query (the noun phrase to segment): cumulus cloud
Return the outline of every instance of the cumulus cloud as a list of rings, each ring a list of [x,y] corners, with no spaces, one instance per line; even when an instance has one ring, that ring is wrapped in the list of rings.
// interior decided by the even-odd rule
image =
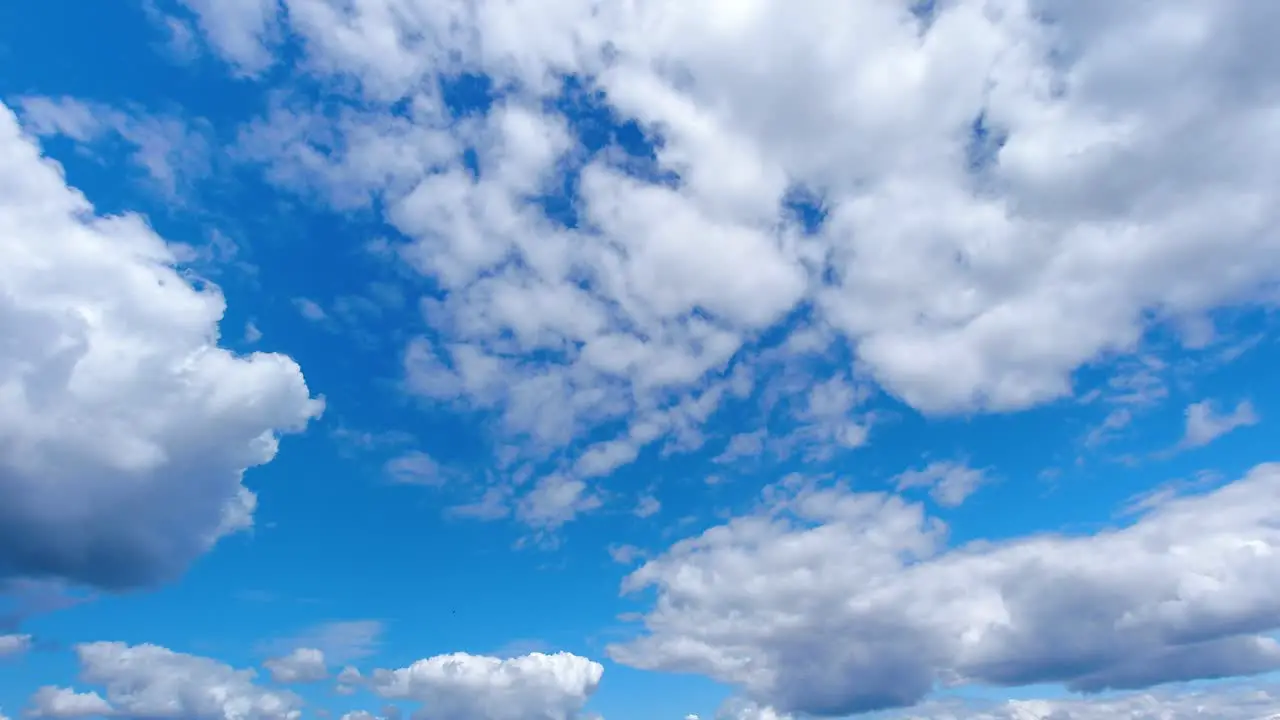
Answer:
[[[15,657],[24,654],[31,648],[32,636],[28,634],[7,634],[5,635],[0,635],[0,659]]]
[[[1185,431],[1181,446],[1189,448],[1204,446],[1216,439],[1239,428],[1256,424],[1260,420],[1250,400],[1241,401],[1231,412],[1219,413],[1212,401],[1206,400],[1189,405],[1185,411]]]
[[[324,653],[320,650],[313,648],[298,648],[287,655],[277,658],[271,658],[263,662],[263,666],[269,671],[273,680],[278,683],[304,683],[315,682],[325,679],[328,675]]]
[[[391,700],[407,700],[423,703],[415,715],[423,720],[450,720],[464,717],[479,720],[569,720],[575,718],[598,687],[604,670],[600,664],[568,653],[551,654],[535,653],[506,659],[457,653],[419,660],[406,668],[391,670],[374,670],[367,686],[381,697]]]
[[[404,239],[392,251],[442,291],[425,309],[426,330],[405,349],[406,386],[429,399],[495,412],[499,431],[537,461],[559,451],[577,453],[571,482],[606,474],[661,440],[669,451],[699,446],[697,428],[732,392],[724,371],[760,361],[762,338],[782,336],[790,350],[842,347],[854,354],[852,366],[916,409],[929,413],[1017,410],[1071,394],[1075,370],[1090,362],[1138,352],[1154,324],[1202,327],[1214,309],[1257,302],[1280,275],[1280,143],[1274,133],[1280,52],[1263,29],[1280,21],[1271,3],[1176,0],[1155,5],[1081,0],[956,0],[917,8],[898,2],[658,0],[602,5],[586,0],[479,0],[470,3],[364,0],[339,5],[319,0],[188,0],[212,43],[243,68],[269,65],[276,33],[296,34],[306,69],[348,96],[336,112],[286,98],[244,131],[241,155],[265,163],[270,179],[340,208],[376,205]],[[484,74],[495,96],[488,110],[457,120],[444,100],[443,84],[461,71]],[[588,139],[558,107],[593,104],[593,111],[639,130],[631,141]],[[821,422],[827,447],[854,448],[866,441],[868,428],[846,415]],[[797,197],[820,203],[820,221],[805,222]],[[547,203],[569,185],[570,203]]]
[[[81,693],[67,689],[49,687],[38,691],[32,701],[36,708],[43,708],[47,717],[67,718],[111,714],[126,717],[145,717],[160,720],[297,720],[301,714],[302,700],[291,692],[264,688],[256,683],[253,670],[238,670],[212,659],[175,652],[155,645],[131,645],[115,642],[98,642],[76,645],[82,682],[103,687],[105,698],[95,692]]]
[[[677,544],[627,577],[625,590],[656,589],[657,602],[644,618],[645,634],[609,649],[616,660],[645,669],[700,673],[742,687],[748,698],[781,711],[831,716],[917,703],[937,684],[977,683],[1004,686],[1059,682],[1076,691],[1142,688],[1166,682],[1245,675],[1280,669],[1280,645],[1269,635],[1280,628],[1280,602],[1269,589],[1280,580],[1280,536],[1269,510],[1280,497],[1280,465],[1260,465],[1243,478],[1205,495],[1165,499],[1129,526],[1088,536],[1043,535],[947,549],[944,525],[901,497],[803,485],[778,490],[769,511],[736,519]]]
[[[32,717],[61,719],[62,718],[79,718],[112,714],[114,710],[109,703],[95,692],[78,693],[70,689],[46,686],[37,690],[30,700],[31,707],[27,714]]]
[[[251,526],[257,497],[240,483],[245,469],[269,462],[277,452],[278,433],[300,431],[323,407],[311,397],[298,365],[285,355],[261,353],[240,357],[218,346],[218,325],[226,305],[215,287],[196,288],[174,268],[175,252],[137,215],[100,217],[81,194],[67,186],[57,165],[42,158],[37,144],[23,134],[12,112],[0,106],[0,219],[6,258],[0,270],[0,434],[0,577],[52,577],[109,588],[146,585],[175,577],[222,536]]]

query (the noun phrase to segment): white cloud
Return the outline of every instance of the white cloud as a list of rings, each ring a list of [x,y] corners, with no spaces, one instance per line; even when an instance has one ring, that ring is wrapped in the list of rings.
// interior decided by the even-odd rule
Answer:
[[[1251,401],[1245,400],[1238,403],[1234,410],[1228,413],[1218,413],[1212,401],[1206,400],[1189,405],[1185,411],[1185,431],[1182,443],[1183,447],[1201,447],[1236,429],[1253,425],[1260,421]]]
[[[634,516],[641,518],[648,518],[660,512],[662,507],[661,502],[654,496],[650,494],[642,496],[633,511]]]
[[[114,710],[110,704],[95,692],[78,693],[70,689],[46,686],[38,689],[30,701],[31,707],[27,715],[40,718],[79,718],[114,714]]]
[[[1006,686],[1059,682],[1077,691],[1149,687],[1164,682],[1254,674],[1280,668],[1280,644],[1268,634],[1280,629],[1280,601],[1270,589],[1279,581],[1280,534],[1269,514],[1280,495],[1280,465],[1263,465],[1211,494],[1164,500],[1128,527],[1080,537],[1044,535],[946,549],[944,525],[898,497],[800,485],[775,490],[775,504],[760,514],[739,518],[678,544],[631,574],[623,587],[631,592],[652,586],[658,593],[641,638],[609,648],[614,659],[641,668],[704,674],[741,687],[749,698],[782,711],[833,715],[916,703],[937,684],[982,683]]]
[[[384,699],[418,701],[423,705],[414,715],[425,720],[450,720],[463,717],[478,720],[572,720],[598,688],[603,671],[601,664],[564,652],[551,655],[537,653],[506,659],[456,653],[420,660],[403,669],[373,671],[369,688]]]
[[[429,455],[420,451],[411,451],[389,460],[386,464],[385,469],[389,476],[397,483],[416,485],[439,485],[445,481],[444,472],[439,463]]]
[[[208,173],[211,166],[211,153],[205,127],[189,125],[179,118],[123,111],[100,103],[84,102],[73,98],[30,96],[18,100],[24,127],[30,132],[40,137],[63,135],[87,148],[109,135],[117,136],[132,147],[131,161],[146,172],[159,189],[170,199],[176,199],[192,182]]]
[[[317,682],[329,676],[324,654],[321,650],[313,648],[299,648],[282,657],[270,658],[263,662],[263,666],[269,671],[273,680],[278,683],[304,683]]]
[[[987,480],[983,471],[968,467],[966,463],[950,461],[937,461],[917,470],[907,470],[896,477],[899,491],[925,487],[935,502],[944,507],[955,507],[961,504]]]
[[[5,635],[0,635],[0,659],[15,657],[24,654],[30,649],[32,642],[32,636],[28,634],[7,634]]]
[[[4,236],[6,261],[0,267],[0,385],[0,576],[56,577],[113,588],[143,585],[174,577],[224,535],[251,526],[256,497],[240,483],[244,469],[269,462],[276,454],[278,433],[302,430],[323,404],[311,398],[299,367],[289,358],[275,353],[238,356],[216,345],[225,301],[215,287],[196,290],[174,268],[174,251],[137,216],[99,217],[81,194],[67,187],[57,165],[42,158],[35,143],[21,134],[14,114],[0,107],[0,235]]]
[[[75,646],[81,667],[81,681],[104,688],[105,700],[95,693],[76,694],[72,691],[48,688],[46,699],[56,706],[61,703],[62,713],[51,717],[76,717],[105,714],[104,707],[113,707],[113,714],[126,717],[145,717],[160,720],[296,720],[300,717],[301,699],[287,691],[266,689],[256,684],[253,670],[238,670],[209,658],[179,653],[153,645],[132,646],[115,642],[98,642]]]
[[[188,0],[223,53],[263,66],[281,22],[302,41],[305,68],[360,96],[336,117],[285,103],[245,132],[244,155],[268,162],[270,178],[345,208],[379,199],[390,223],[410,240],[397,253],[448,295],[425,312],[430,331],[407,346],[408,385],[422,395],[501,413],[500,429],[537,459],[620,422],[620,437],[582,455],[579,479],[608,472],[669,434],[698,439],[685,425],[650,422],[699,394],[736,354],[751,363],[751,343],[801,308],[812,308],[813,326],[847,341],[859,370],[920,411],[944,413],[1024,408],[1072,393],[1072,373],[1089,362],[1138,352],[1152,323],[1175,323],[1193,345],[1212,334],[1204,318],[1220,307],[1254,303],[1280,275],[1280,144],[1274,134],[1280,51],[1265,33],[1277,10],[1250,0],[1173,0],[1156,6],[1073,0],[963,0],[931,4],[927,22],[894,2],[666,0],[601,5],[587,0],[358,0],[339,7],[321,0],[246,1],[222,5]],[[613,149],[586,161],[564,117],[544,109],[565,73],[590,80],[619,115],[662,137],[654,169]],[[436,79],[462,69],[489,74],[497,88],[515,87],[485,116],[452,123]],[[560,187],[564,167],[578,168],[577,229],[550,219],[531,198]],[[784,206],[797,188],[820,198],[826,215],[820,230],[809,236]],[[826,439],[848,449],[867,441],[867,424],[846,416],[826,424]],[[467,146],[476,150],[478,178],[462,165]],[[641,179],[655,173],[678,173],[678,184]]]
[[[533,490],[523,497],[517,509],[517,513],[522,520],[534,528],[553,530],[572,520],[577,514],[599,507],[602,501],[591,493],[585,482],[562,475],[550,475],[539,479]]]
[[[232,66],[237,74],[249,76],[261,73],[273,64],[270,47],[278,35],[278,22],[279,0],[179,0],[196,16],[198,25],[216,51]]]

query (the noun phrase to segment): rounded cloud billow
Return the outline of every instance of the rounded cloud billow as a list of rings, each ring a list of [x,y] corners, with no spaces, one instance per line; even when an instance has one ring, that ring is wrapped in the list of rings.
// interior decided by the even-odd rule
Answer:
[[[196,289],[175,268],[175,253],[139,216],[98,217],[83,196],[67,186],[56,163],[43,159],[35,142],[22,134],[12,112],[0,108],[0,240],[4,258],[0,265],[0,471],[0,578],[53,578],[111,589],[148,585],[174,578],[222,536],[251,526],[257,498],[240,483],[243,470],[270,461],[276,453],[276,433],[301,430],[323,405],[311,397],[299,368],[290,358],[269,353],[240,357],[216,345],[224,300],[215,288]]]

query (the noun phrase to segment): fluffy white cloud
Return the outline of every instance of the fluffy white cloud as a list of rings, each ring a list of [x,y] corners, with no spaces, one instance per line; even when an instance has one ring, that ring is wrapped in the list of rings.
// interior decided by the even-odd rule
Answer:
[[[32,637],[28,634],[7,634],[5,635],[0,635],[0,659],[17,656],[23,654],[29,650],[31,646]]]
[[[1200,447],[1206,445],[1219,437],[1239,428],[1253,425],[1259,422],[1259,418],[1251,402],[1246,400],[1239,402],[1233,411],[1226,413],[1218,412],[1213,402],[1206,400],[1188,406],[1185,411],[1185,432],[1182,442],[1183,447]]]
[[[298,648],[289,654],[278,658],[270,658],[262,664],[271,674],[273,680],[278,683],[302,683],[315,682],[326,678],[328,674],[324,653],[320,649],[308,648]]]
[[[143,585],[174,577],[222,536],[250,526],[257,498],[240,483],[244,469],[269,462],[277,451],[277,433],[301,430],[322,408],[311,398],[300,369],[290,358],[275,354],[236,355],[216,345],[225,302],[215,287],[197,288],[175,268],[175,252],[138,216],[97,217],[87,199],[66,185],[57,165],[42,158],[37,144],[22,134],[13,112],[0,106],[0,235],[6,261],[0,264],[0,478],[0,576],[55,577],[112,588]]]
[[[46,686],[37,690],[30,700],[31,706],[28,714],[34,717],[60,719],[65,718],[79,718],[108,715],[115,711],[110,704],[95,692],[79,693],[69,689],[50,686]]]
[[[768,512],[736,519],[676,545],[629,576],[625,590],[657,589],[656,603],[644,619],[646,634],[609,650],[616,660],[642,668],[704,674],[742,687],[749,698],[782,711],[832,715],[916,703],[939,682],[1008,685],[1060,682],[1079,692],[1145,687],[1164,682],[1254,674],[1280,668],[1280,645],[1268,634],[1280,629],[1280,599],[1270,590],[1280,579],[1280,532],[1269,511],[1280,498],[1280,465],[1262,465],[1210,494],[1163,500],[1127,527],[1079,537],[1045,535],[946,549],[944,526],[917,506],[894,496],[808,486],[775,488]]]
[[[44,691],[52,707],[62,702],[63,712],[56,717],[66,717],[105,714],[102,708],[110,705],[119,716],[154,718],[158,720],[297,720],[301,713],[302,700],[288,691],[267,689],[256,684],[253,670],[238,670],[209,658],[179,653],[153,645],[131,646],[114,641],[77,645],[76,650],[81,666],[81,681],[104,688],[105,700],[95,693],[77,694],[73,691],[50,688]]]
[[[1153,322],[1195,328],[1215,308],[1252,302],[1280,276],[1280,143],[1275,136],[1280,50],[1263,30],[1279,20],[1272,4],[1241,0],[1117,4],[1100,0],[956,0],[910,9],[896,0],[851,3],[834,0],[647,0],[603,5],[589,0],[288,0],[219,4],[190,0],[215,42],[234,58],[269,53],[272,28],[286,28],[304,41],[307,68],[360,95],[337,114],[284,103],[245,133],[245,155],[267,161],[271,178],[346,208],[380,199],[388,221],[410,240],[398,252],[448,296],[424,309],[432,332],[407,347],[408,386],[425,396],[500,411],[502,431],[544,453],[617,423],[619,436],[580,454],[579,479],[608,472],[658,440],[697,445],[696,427],[726,395],[706,390],[735,355],[750,363],[753,341],[807,307],[817,336],[848,342],[862,370],[914,407],[929,412],[1019,409],[1072,393],[1072,374],[1085,363],[1136,351]],[[600,92],[609,110],[660,139],[653,160],[626,156],[618,146],[586,159],[569,119],[543,101],[561,93],[565,74]],[[440,77],[484,72],[501,95],[487,115],[454,121],[444,103]],[[566,169],[575,179],[574,222],[562,223],[537,201],[563,187]],[[787,207],[798,190],[821,200],[826,219],[810,234]],[[844,419],[828,436],[849,449],[866,441],[866,425]],[[463,162],[466,149],[475,149],[477,174]]]
[[[368,687],[384,699],[419,701],[423,705],[414,715],[425,720],[451,720],[464,717],[479,720],[569,720],[576,717],[598,686],[604,670],[600,664],[568,653],[551,654],[535,653],[506,659],[457,653],[420,660],[405,668],[393,670],[375,670],[370,677]]]
[[[241,157],[264,162],[271,179],[343,210],[373,203],[406,240],[387,246],[445,294],[423,306],[428,331],[405,347],[407,386],[424,397],[497,413],[505,448],[500,470],[572,449],[554,477],[512,488],[492,488],[461,512],[553,528],[594,505],[588,482],[632,461],[655,442],[669,452],[700,446],[699,426],[729,397],[746,395],[778,379],[747,371],[725,379],[722,370],[764,363],[758,338],[784,336],[791,355],[851,348],[857,371],[924,413],[1020,409],[1074,393],[1073,374],[1085,364],[1138,352],[1152,324],[1189,328],[1187,343],[1202,343],[1217,308],[1255,303],[1280,274],[1280,143],[1272,130],[1280,113],[1280,49],[1262,30],[1280,20],[1273,5],[1247,0],[1115,4],[1105,0],[953,0],[946,3],[816,0],[645,0],[601,5],[592,0],[289,0],[186,1],[214,45],[245,73],[265,68],[280,32],[296,34],[304,68],[348,96],[320,110],[285,96],[242,134]],[[619,142],[589,156],[571,116],[547,100],[561,100],[569,76],[605,109],[656,139],[653,158],[628,155]],[[821,402],[791,418],[814,426],[793,439],[820,442],[828,454],[867,443],[869,424],[848,395],[844,406]],[[498,96],[487,113],[454,119],[442,87],[463,72],[485,74]],[[790,206],[801,195],[820,202],[824,218],[814,233]],[[803,386],[846,376],[818,362]],[[570,183],[573,201],[543,203]],[[751,449],[746,433],[726,458]]]

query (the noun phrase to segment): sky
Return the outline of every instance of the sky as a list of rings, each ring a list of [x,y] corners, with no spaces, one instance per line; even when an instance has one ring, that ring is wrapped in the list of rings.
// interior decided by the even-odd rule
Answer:
[[[195,0],[46,1],[0,3],[0,720],[120,718],[155,720],[1190,720],[1266,720],[1280,713],[1280,471],[1271,422],[1280,414],[1280,134],[1280,5],[1246,0]]]

